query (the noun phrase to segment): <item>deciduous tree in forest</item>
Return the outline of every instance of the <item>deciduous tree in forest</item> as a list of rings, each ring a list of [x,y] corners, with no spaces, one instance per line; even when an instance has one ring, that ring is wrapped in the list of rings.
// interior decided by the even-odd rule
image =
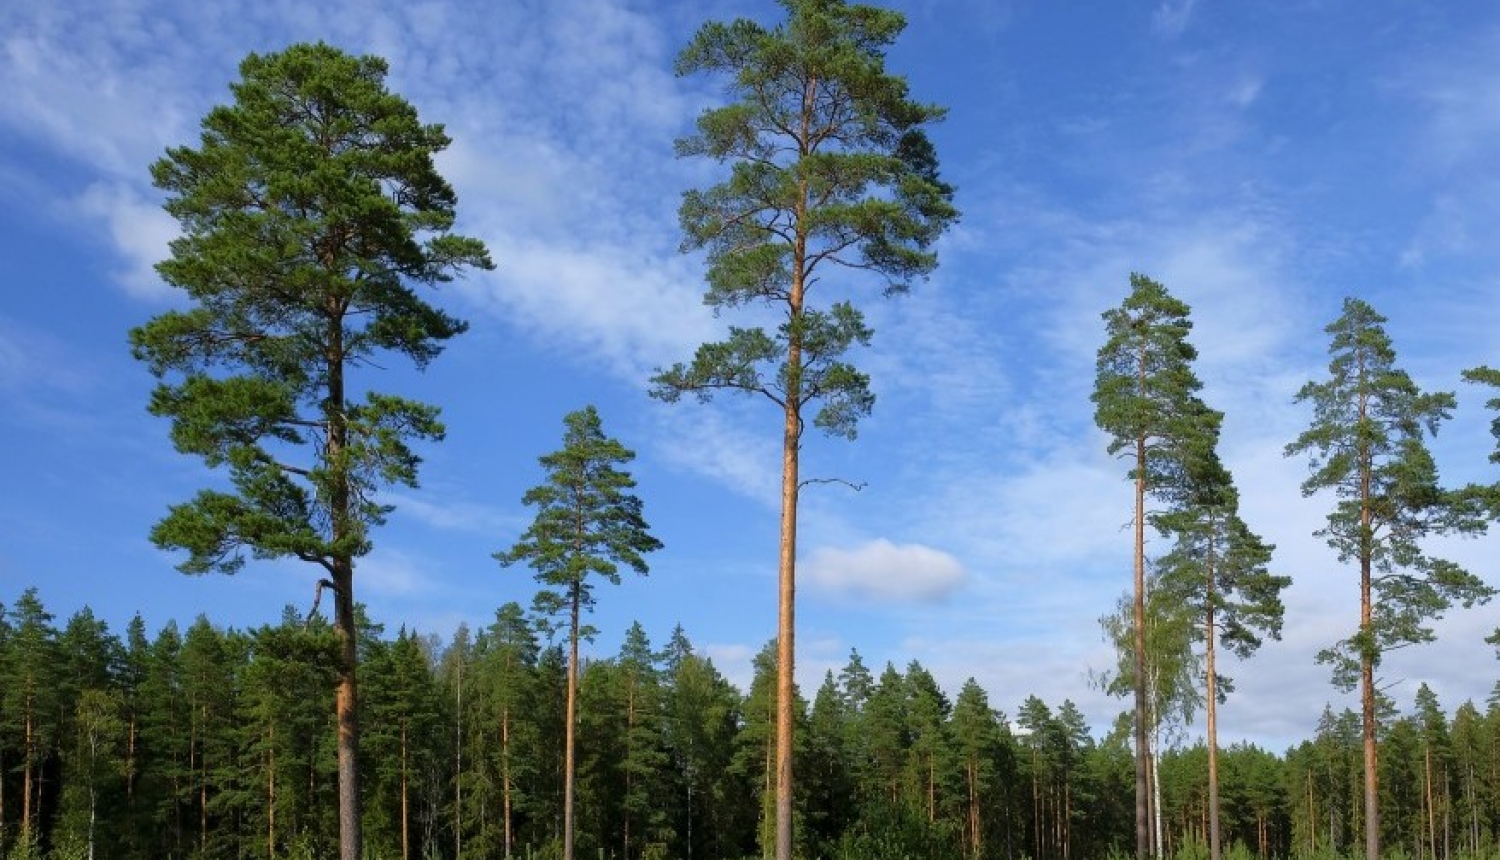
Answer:
[[[174,147],[151,170],[183,232],[157,270],[166,282],[187,292],[191,307],[162,314],[130,333],[134,354],[164,381],[151,396],[150,411],[171,419],[175,447],[229,473],[230,490],[208,489],[170,512],[151,532],[156,544],[190,553],[180,567],[186,573],[234,572],[249,553],[258,558],[294,558],[323,567],[335,599],[335,625],[342,642],[337,701],[341,859],[361,860],[357,757],[354,559],[370,550],[369,532],[390,510],[373,496],[381,484],[415,485],[419,460],[409,441],[442,438],[436,407],[368,389],[352,375],[380,354],[397,353],[424,367],[465,325],[422,300],[412,287],[446,281],[462,268],[492,266],[481,242],[453,234],[455,194],[434,168],[432,157],[450,142],[440,126],[420,124],[413,106],[384,87],[387,64],[377,57],[351,57],[323,43],[245,59],[232,103],[206,115],[199,147]]]
[[[1217,673],[1217,646],[1221,643],[1239,658],[1248,658],[1260,646],[1262,634],[1278,639],[1284,610],[1279,596],[1291,579],[1271,574],[1267,568],[1273,548],[1248,528],[1238,513],[1238,493],[1231,476],[1217,456],[1217,427],[1186,469],[1184,490],[1176,506],[1154,518],[1154,525],[1175,540],[1171,550],[1157,560],[1161,587],[1171,601],[1190,609],[1199,625],[1193,638],[1204,643],[1204,700],[1206,707],[1208,838],[1211,860],[1221,860],[1221,848],[1217,724],[1217,704],[1232,686]]]
[[[1146,577],[1145,532],[1148,496],[1171,502],[1180,492],[1183,468],[1195,446],[1200,449],[1218,416],[1203,405],[1197,394],[1201,384],[1191,368],[1197,352],[1186,339],[1191,328],[1188,306],[1170,295],[1162,285],[1141,274],[1131,274],[1131,292],[1119,308],[1105,312],[1107,341],[1098,353],[1096,386],[1092,397],[1097,425],[1112,437],[1107,451],[1128,460],[1135,490],[1133,623],[1135,684],[1136,816],[1136,860],[1144,860],[1151,852],[1148,756],[1149,694],[1141,667],[1146,666]]]
[[[1310,427],[1286,448],[1286,455],[1309,454],[1311,474],[1302,485],[1304,496],[1331,489],[1337,500],[1326,527],[1318,531],[1342,562],[1353,562],[1359,570],[1359,621],[1354,633],[1318,655],[1320,661],[1332,664],[1335,684],[1344,689],[1360,688],[1362,711],[1364,847],[1367,860],[1378,860],[1380,843],[1376,669],[1386,651],[1434,639],[1430,624],[1457,601],[1466,606],[1487,600],[1494,591],[1454,562],[1427,555],[1420,542],[1431,534],[1476,531],[1482,523],[1454,505],[1454,494],[1440,488],[1436,465],[1423,440],[1451,415],[1455,398],[1448,392],[1425,394],[1395,362],[1395,352],[1383,326],[1387,320],[1361,299],[1347,298],[1340,317],[1325,329],[1331,337],[1328,379],[1308,383],[1297,393],[1297,402],[1310,402],[1315,413]]]
[[[900,13],[836,0],[780,0],[788,20],[771,29],[746,19],[704,25],[677,60],[679,74],[706,73],[726,78],[731,104],[704,112],[696,134],[678,142],[678,153],[732,163],[729,178],[715,187],[685,193],[680,213],[687,249],[707,249],[709,268],[706,302],[717,310],[750,305],[767,307],[781,318],[777,330],[731,327],[726,340],[701,346],[690,364],[678,364],[654,377],[654,395],[670,401],[690,392],[706,399],[721,388],[763,396],[777,404],[782,424],[782,482],[779,561],[776,807],[776,859],[792,860],[792,791],[795,559],[801,447],[808,407],[818,402],[813,424],[836,436],[854,437],[858,420],[874,405],[867,377],[844,359],[849,350],[872,336],[856,306],[844,298],[820,305],[813,300],[814,286],[827,294],[843,285],[871,279],[889,294],[902,292],[937,264],[930,246],[958,215],[951,202],[953,188],[939,180],[935,152],[922,127],[941,118],[942,109],[910,99],[906,81],[885,71],[885,52],[906,25]]]
[[[494,554],[505,567],[524,561],[531,566],[543,588],[536,596],[536,611],[546,617],[562,614],[566,619],[569,652],[567,682],[564,783],[564,860],[573,860],[575,743],[580,638],[590,638],[593,630],[581,624],[581,613],[594,607],[593,586],[599,577],[618,585],[620,563],[643,575],[649,571],[644,556],[662,546],[649,532],[641,500],[632,493],[636,481],[619,467],[631,461],[635,454],[618,441],[605,435],[597,411],[590,406],[566,416],[563,448],[539,459],[548,479],[525,494],[523,502],[538,509],[534,522],[509,551]]]

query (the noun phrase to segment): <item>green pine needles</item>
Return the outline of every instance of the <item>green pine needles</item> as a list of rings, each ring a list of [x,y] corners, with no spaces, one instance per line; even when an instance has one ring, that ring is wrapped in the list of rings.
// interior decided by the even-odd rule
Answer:
[[[887,295],[902,293],[937,265],[932,245],[959,214],[952,204],[953,188],[939,178],[935,151],[923,127],[942,118],[942,108],[910,99],[906,80],[885,71],[885,52],[906,26],[902,15],[888,10],[834,0],[780,0],[787,20],[771,29],[746,19],[704,25],[677,59],[678,74],[709,74],[724,82],[728,104],[702,113],[695,134],[677,142],[678,154],[729,163],[729,176],[715,186],[685,193],[680,210],[684,251],[706,251],[708,265],[706,303],[717,311],[749,306],[770,311],[778,321],[774,329],[731,326],[724,340],[700,345],[692,360],[660,371],[652,378],[651,395],[672,403],[688,392],[704,400],[723,390],[762,396],[776,404],[782,417],[782,484],[778,616],[777,860],[792,860],[792,696],[796,531],[801,443],[807,420],[830,435],[852,439],[875,403],[868,376],[846,359],[852,349],[868,345],[872,334],[858,307],[839,290],[872,281]]]
[[[228,489],[204,489],[191,501],[174,506],[150,534],[156,545],[189,553],[179,567],[186,573],[235,572],[251,557],[299,559],[323,567],[335,597],[336,627],[343,642],[338,696],[342,859],[361,858],[356,761],[354,558],[371,550],[369,532],[390,510],[375,497],[383,484],[416,485],[419,459],[410,443],[443,437],[435,406],[372,390],[354,376],[380,356],[397,353],[423,368],[466,324],[427,303],[413,287],[444,283],[462,269],[493,267],[482,242],[454,234],[455,194],[433,167],[433,156],[450,142],[440,126],[420,124],[413,106],[384,87],[387,65],[377,57],[354,57],[321,43],[245,59],[231,105],[216,107],[203,119],[200,146],[172,148],[151,170],[183,232],[157,270],[168,283],[185,291],[189,308],[163,314],[130,332],[133,353],[162,381],[151,396],[150,411],[172,421],[171,437],[178,450],[228,472]]]

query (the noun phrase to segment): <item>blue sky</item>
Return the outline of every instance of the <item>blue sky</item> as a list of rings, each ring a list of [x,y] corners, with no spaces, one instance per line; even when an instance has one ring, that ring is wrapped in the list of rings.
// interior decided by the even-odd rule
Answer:
[[[1500,363],[1500,243],[1500,10],[1488,4],[1337,0],[1280,3],[915,0],[897,3],[910,25],[888,60],[919,96],[951,110],[932,135],[965,217],[940,243],[941,268],[907,298],[865,303],[876,340],[859,357],[880,398],[855,443],[809,438],[803,473],[868,483],[862,492],[820,485],[803,496],[798,675],[808,689],[857,648],[872,667],[920,659],[952,692],[972,674],[1009,713],[1028,695],[1076,701],[1100,733],[1123,705],[1090,688],[1088,675],[1112,663],[1096,623],[1130,584],[1130,491],[1124,465],[1108,458],[1089,403],[1102,312],[1124,298],[1131,270],[1150,274],[1192,306],[1206,400],[1226,413],[1223,455],[1242,486],[1246,520],[1277,547],[1275,569],[1292,577],[1284,639],[1230,670],[1240,687],[1221,714],[1221,735],[1280,747],[1310,735],[1324,703],[1348,705],[1312,657],[1356,623],[1356,577],[1315,537],[1332,499],[1299,495],[1307,464],[1280,455],[1310,417],[1291,397],[1327,367],[1324,328],[1351,294],[1385,314],[1402,363],[1426,389],[1458,390],[1461,406],[1434,446],[1447,481],[1494,480],[1482,393],[1458,388],[1461,368]],[[526,571],[500,569],[489,554],[510,546],[531,515],[518,500],[541,477],[536,457],[559,446],[564,413],[593,402],[609,431],[639,453],[634,469],[650,521],[665,544],[648,577],[601,590],[594,653],[611,654],[633,618],[660,644],[676,622],[737,683],[747,682],[750,656],[774,634],[779,416],[761,401],[659,404],[644,394],[651,369],[682,359],[724,325],[701,306],[702,259],[678,254],[677,199],[721,174],[715,164],[674,159],[671,144],[719,94],[713,81],[673,77],[672,58],[703,20],[775,16],[773,3],[744,0],[498,0],[494,2],[66,0],[0,6],[0,437],[8,489],[0,498],[0,601],[33,584],[61,618],[87,602],[117,630],[138,610],[152,628],[204,612],[217,622],[250,627],[311,603],[314,573],[303,565],[252,563],[237,577],[186,578],[145,536],[161,513],[212,479],[197,462],[172,451],[165,424],[144,412],[152,378],[127,354],[126,331],[179,301],[151,270],[174,232],[146,170],[167,146],[196,142],[199,118],[226,98],[243,55],[316,39],[390,60],[389,84],[455,140],[438,164],[459,193],[460,229],[487,241],[498,268],[444,287],[434,300],[473,324],[423,375],[392,362],[367,383],[442,405],[449,439],[426,450],[422,489],[391,494],[398,509],[357,572],[357,592],[378,621],[445,635],[535,591]],[[1393,654],[1383,672],[1402,708],[1426,680],[1448,708],[1491,691],[1498,665],[1484,638],[1500,614],[1492,607],[1451,613],[1436,644]],[[1440,547],[1498,586],[1494,537]]]

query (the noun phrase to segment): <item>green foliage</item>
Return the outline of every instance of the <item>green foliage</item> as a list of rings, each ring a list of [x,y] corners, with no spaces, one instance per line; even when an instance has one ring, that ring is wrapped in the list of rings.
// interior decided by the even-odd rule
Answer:
[[[267,857],[330,857],[337,844],[334,731],[329,702],[339,646],[330,626],[289,609],[277,623],[241,633],[198,620],[182,635],[169,623],[152,639],[133,621],[123,643],[80,611],[67,626],[101,634],[71,638],[72,657],[54,650],[57,665],[87,666],[86,654],[117,654],[98,687],[58,684],[56,705],[38,714],[38,730],[56,740],[43,757],[38,831],[30,847],[17,843],[22,738],[11,725],[0,731],[0,779],[6,779],[1,856],[81,856],[86,850],[89,794],[97,800],[96,857],[130,860],[166,857]],[[1130,753],[1122,734],[1096,740],[1076,706],[1028,697],[1018,710],[1019,740],[978,683],[966,682],[952,701],[917,662],[870,678],[855,654],[841,675],[827,674],[810,710],[797,699],[799,857],[1035,857],[1043,860],[1110,856],[1130,840]],[[565,660],[559,648],[539,649],[536,629],[511,603],[471,639],[460,629],[443,650],[440,639],[366,626],[361,670],[369,857],[398,857],[401,732],[405,727],[412,856],[454,857],[456,828],[463,830],[463,856],[503,856],[501,767],[510,765],[512,857],[557,853]],[[757,853],[757,823],[767,823],[767,766],[774,752],[775,650],[761,653],[749,697],[731,686],[678,629],[659,654],[637,626],[614,657],[583,664],[579,856],[734,858]],[[1382,719],[1383,836],[1410,856],[1492,860],[1500,843],[1500,705],[1463,704],[1447,715],[1433,690],[1419,686],[1405,716],[1389,706]],[[1346,858],[1356,848],[1361,825],[1360,716],[1329,709],[1312,737],[1280,756],[1243,743],[1221,750],[1223,840],[1228,857]],[[1159,749],[1166,857],[1205,856],[1206,746]],[[0,666],[16,666],[18,615],[51,616],[33,595],[14,602],[0,629]],[[503,748],[499,707],[511,702],[508,756]],[[462,765],[455,762],[455,721],[463,714]],[[90,724],[99,726],[93,771],[89,766]],[[458,665],[465,676],[462,710],[455,697]]]
[[[523,503],[538,509],[535,519],[510,550],[493,555],[504,567],[523,562],[530,564],[543,588],[536,596],[536,610],[541,616],[552,616],[569,608],[587,610],[593,606],[593,578],[601,578],[618,585],[621,563],[643,575],[649,570],[643,556],[663,546],[649,532],[641,500],[630,492],[636,485],[630,474],[616,467],[634,460],[634,453],[604,433],[598,412],[591,405],[566,416],[563,448],[540,458],[547,480],[524,494]]]
[[[1124,454],[1132,459],[1131,478],[1143,477],[1147,492],[1165,501],[1178,500],[1186,491],[1186,467],[1212,445],[1221,416],[1206,407],[1196,394],[1202,386],[1191,366],[1198,354],[1187,338],[1192,326],[1187,305],[1171,296],[1162,285],[1141,274],[1131,273],[1131,292],[1119,307],[1105,312],[1106,341],[1097,354],[1096,383],[1091,399],[1095,406],[1095,423],[1110,436],[1109,454]]]
[[[1378,665],[1381,655],[1391,648],[1432,640],[1431,622],[1456,602],[1466,606],[1487,601],[1494,590],[1453,562],[1428,555],[1420,543],[1425,536],[1451,532],[1472,533],[1481,527],[1469,517],[1455,516],[1455,497],[1439,485],[1436,464],[1422,439],[1449,417],[1456,401],[1450,392],[1423,393],[1395,361],[1395,353],[1382,325],[1387,321],[1364,302],[1346,298],[1342,315],[1325,329],[1331,337],[1329,375],[1325,381],[1306,383],[1297,395],[1298,402],[1311,402],[1314,412],[1313,424],[1286,448],[1286,455],[1308,454],[1311,473],[1302,486],[1304,496],[1331,489],[1337,501],[1325,528],[1317,532],[1337,553],[1340,561],[1355,561],[1368,575],[1372,621],[1319,656],[1334,666],[1335,682],[1346,689],[1354,685],[1360,663]]]
[[[880,282],[887,294],[903,292],[937,265],[930,246],[956,218],[951,187],[938,178],[936,156],[922,126],[942,118],[942,109],[910,100],[905,80],[885,71],[884,55],[906,24],[899,13],[835,0],[783,0],[788,22],[770,29],[748,20],[705,24],[677,59],[678,74],[708,73],[725,81],[730,104],[703,112],[695,135],[677,142],[678,155],[707,157],[730,164],[730,177],[712,188],[686,192],[680,211],[685,250],[707,250],[709,269],[705,302],[717,310],[758,304],[785,311],[784,321],[776,330],[731,327],[727,339],[700,347],[693,361],[656,374],[652,395],[671,401],[690,391],[705,399],[722,389],[761,394],[800,416],[804,404],[821,403],[813,423],[833,435],[854,437],[858,420],[874,406],[867,376],[841,358],[851,347],[868,344],[871,334],[858,309],[849,301],[833,301],[821,309],[809,302],[810,291],[825,270],[868,274]]]
[[[187,549],[184,572],[235,571],[244,561],[244,550],[264,559],[286,556],[324,563],[369,551],[366,529],[387,512],[372,496],[380,483],[415,484],[418,458],[408,441],[443,436],[433,406],[371,392],[361,402],[348,396],[347,371],[391,351],[424,366],[465,325],[424,302],[409,285],[445,282],[464,267],[491,267],[481,242],[452,234],[455,194],[434,169],[431,157],[449,144],[440,126],[420,124],[411,105],[385,88],[386,63],[376,57],[352,57],[321,43],[245,59],[231,105],[216,107],[205,117],[199,147],[174,147],[151,171],[182,231],[157,271],[192,300],[188,310],[167,312],[131,332],[132,351],[162,382],[151,396],[151,412],[171,419],[176,448],[228,471],[233,492],[206,489],[191,502],[175,506],[151,535],[163,547]]]

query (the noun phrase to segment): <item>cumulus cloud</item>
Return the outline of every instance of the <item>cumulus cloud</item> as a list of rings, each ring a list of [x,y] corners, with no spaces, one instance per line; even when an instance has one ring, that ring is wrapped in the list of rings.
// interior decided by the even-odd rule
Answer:
[[[896,544],[882,537],[851,549],[821,548],[814,551],[803,565],[802,570],[809,581],[821,590],[839,596],[849,596],[882,602],[895,601],[931,602],[945,598],[961,587],[967,578],[962,563],[948,553],[920,544]]]

